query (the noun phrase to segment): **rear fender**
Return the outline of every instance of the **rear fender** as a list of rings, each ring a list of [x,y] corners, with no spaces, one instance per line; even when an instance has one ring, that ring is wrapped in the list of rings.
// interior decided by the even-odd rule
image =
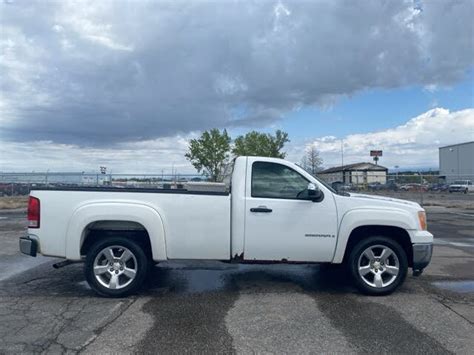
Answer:
[[[151,207],[143,204],[131,202],[103,201],[97,202],[89,203],[79,207],[73,214],[68,225],[66,239],[66,258],[72,260],[81,260],[80,250],[85,238],[87,228],[91,223],[105,221],[117,221],[134,222],[140,224],[148,233],[150,240],[152,256],[155,261],[166,260],[165,230],[162,219],[158,211]]]

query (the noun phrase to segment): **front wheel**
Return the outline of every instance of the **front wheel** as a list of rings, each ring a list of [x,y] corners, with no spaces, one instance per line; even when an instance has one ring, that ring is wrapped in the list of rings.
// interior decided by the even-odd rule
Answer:
[[[134,241],[123,237],[118,236],[101,240],[93,244],[87,255],[84,269],[87,282],[93,290],[101,296],[114,297],[124,297],[136,291],[142,284],[146,276],[149,264],[147,256],[140,245]]]
[[[360,241],[353,249],[349,258],[349,263],[352,277],[357,287],[361,292],[371,295],[386,295],[391,293],[397,289],[403,282],[406,277],[408,269],[408,265],[406,253],[400,245],[392,239],[381,236],[374,236]]]

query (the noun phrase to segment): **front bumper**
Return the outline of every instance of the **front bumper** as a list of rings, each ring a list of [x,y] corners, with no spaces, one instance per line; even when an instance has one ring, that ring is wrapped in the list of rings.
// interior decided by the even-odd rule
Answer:
[[[423,269],[430,263],[432,255],[433,249],[433,244],[431,243],[416,243],[418,244],[413,244],[413,270],[421,270]]]
[[[31,256],[36,257],[38,250],[38,242],[35,240],[28,237],[20,237],[19,242],[19,246],[21,253]]]

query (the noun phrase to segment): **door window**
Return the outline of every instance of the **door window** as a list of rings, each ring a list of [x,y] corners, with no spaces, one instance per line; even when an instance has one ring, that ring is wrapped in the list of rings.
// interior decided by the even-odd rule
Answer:
[[[271,198],[290,199],[299,199],[298,195],[307,189],[309,181],[296,171],[282,164],[266,162],[255,162],[252,166],[251,197]]]

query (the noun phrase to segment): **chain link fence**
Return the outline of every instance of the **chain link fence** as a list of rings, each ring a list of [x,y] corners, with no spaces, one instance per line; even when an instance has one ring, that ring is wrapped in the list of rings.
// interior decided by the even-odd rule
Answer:
[[[0,196],[21,196],[28,195],[31,189],[46,188],[85,187],[115,187],[119,188],[170,189],[189,189],[207,191],[225,190],[225,184],[209,182],[205,176],[196,174],[102,174],[80,173],[51,173],[0,173]]]
[[[474,175],[460,175],[444,176],[428,173],[395,173],[383,174],[367,172],[344,172],[344,176],[335,174],[329,176],[322,174],[317,176],[339,191],[385,196],[414,201],[426,206],[433,205],[452,207],[460,206],[474,209]],[[165,189],[184,189],[196,191],[226,191],[228,184],[209,182],[203,175],[191,174],[95,174],[85,173],[51,173],[0,173],[0,196],[24,196],[29,194],[30,189],[35,188],[88,187],[148,188]]]
[[[326,182],[336,190],[345,192],[384,196],[417,202],[425,206],[465,207],[474,209],[474,175],[450,175],[450,176],[427,173],[413,173],[409,174],[403,173],[383,174],[379,174],[367,172],[345,172],[344,179],[342,174],[329,176],[319,175],[318,177]]]

